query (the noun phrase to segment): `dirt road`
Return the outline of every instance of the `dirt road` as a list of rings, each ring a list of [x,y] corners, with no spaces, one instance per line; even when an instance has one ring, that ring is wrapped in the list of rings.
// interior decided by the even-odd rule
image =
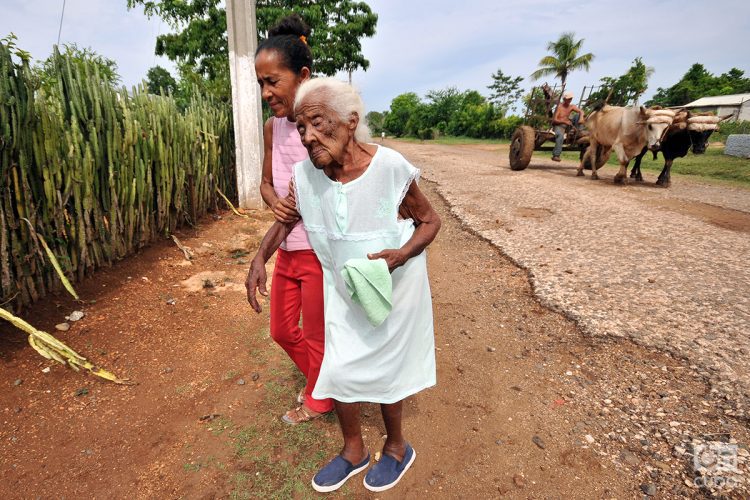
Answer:
[[[515,173],[508,168],[507,149],[465,146],[460,147],[430,146],[400,143],[396,147],[424,170],[424,178],[438,182],[438,190],[448,201],[457,216],[530,272],[535,290],[542,302],[574,319],[589,335],[627,338],[689,360],[699,374],[709,379],[719,398],[714,400],[730,415],[745,416],[750,402],[750,295],[750,189],[702,183],[676,177],[670,190],[654,187],[652,172],[646,184],[613,185],[614,167],[606,167],[603,179],[599,181],[574,176],[573,164],[559,164],[535,158],[527,170]]]
[[[0,457],[2,498],[56,497],[121,498],[314,498],[309,478],[339,448],[339,437],[334,416],[292,429],[278,419],[291,405],[302,382],[279,348],[268,337],[268,313],[257,316],[247,306],[241,286],[249,259],[270,219],[266,213],[245,221],[226,213],[220,221],[205,220],[198,229],[178,236],[198,254],[189,265],[171,242],[157,245],[78,286],[86,305],[76,304],[63,297],[39,305],[26,318],[49,331],[74,309],[84,309],[86,317],[58,336],[99,364],[137,382],[132,388],[108,385],[41,360],[9,326],[1,324]],[[747,445],[750,439],[746,424],[706,401],[711,388],[686,362],[623,338],[585,335],[571,320],[538,303],[527,274],[476,233],[488,228],[467,226],[454,216],[429,181],[423,186],[443,217],[444,227],[428,254],[436,324],[438,386],[407,400],[404,431],[420,456],[396,490],[377,498],[412,498],[423,495],[440,498],[633,498],[647,493],[662,498],[680,498],[710,492],[697,487],[714,478],[709,471],[695,480],[692,443],[721,442],[737,450],[739,470],[747,477]],[[365,439],[373,452],[381,446],[383,430],[376,406],[365,406]],[[356,479],[334,497],[371,498]],[[740,481],[723,491],[733,498],[746,497],[750,490]],[[413,159],[431,176],[425,157]],[[411,156],[418,148],[397,146]],[[457,154],[453,149],[432,160]]]

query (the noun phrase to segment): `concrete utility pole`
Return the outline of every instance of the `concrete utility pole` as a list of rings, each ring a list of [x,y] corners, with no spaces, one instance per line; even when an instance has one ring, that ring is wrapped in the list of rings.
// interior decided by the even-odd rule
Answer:
[[[259,209],[263,207],[263,202],[259,191],[261,179],[263,155],[261,97],[254,67],[254,56],[257,46],[256,0],[226,0],[226,7],[229,49],[229,58],[232,93],[232,101],[236,150],[237,180],[240,207],[250,209]]]

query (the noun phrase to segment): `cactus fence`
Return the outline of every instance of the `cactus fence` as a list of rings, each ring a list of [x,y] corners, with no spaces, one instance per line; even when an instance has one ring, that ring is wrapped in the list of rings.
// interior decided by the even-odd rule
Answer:
[[[172,98],[148,94],[144,88],[116,89],[100,78],[96,65],[73,60],[55,51],[53,80],[42,85],[39,77],[25,59],[15,64],[9,48],[0,42],[0,306],[21,309],[62,286],[38,239],[43,238],[56,256],[66,275],[76,282],[99,267],[111,264],[162,236],[168,236],[178,225],[195,220],[217,204],[216,187],[231,196],[235,194],[232,126],[230,106],[197,95],[185,110],[179,110]]]

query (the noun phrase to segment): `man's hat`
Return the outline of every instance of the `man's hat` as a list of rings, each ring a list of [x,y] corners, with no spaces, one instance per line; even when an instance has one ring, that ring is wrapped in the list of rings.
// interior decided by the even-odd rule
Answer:
[[[563,95],[563,99],[572,99],[574,96],[574,94],[570,91],[565,91]]]

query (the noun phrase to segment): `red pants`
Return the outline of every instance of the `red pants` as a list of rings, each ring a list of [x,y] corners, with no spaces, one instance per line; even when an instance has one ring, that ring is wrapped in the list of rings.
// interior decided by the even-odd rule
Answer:
[[[327,412],[333,409],[333,401],[329,399],[315,400],[311,395],[318,377],[324,353],[325,328],[324,319],[323,274],[321,266],[313,250],[287,251],[278,249],[271,290],[270,313],[270,332],[272,337],[286,352],[307,379],[305,390],[305,406],[316,412]],[[302,313],[303,328],[298,327]]]

